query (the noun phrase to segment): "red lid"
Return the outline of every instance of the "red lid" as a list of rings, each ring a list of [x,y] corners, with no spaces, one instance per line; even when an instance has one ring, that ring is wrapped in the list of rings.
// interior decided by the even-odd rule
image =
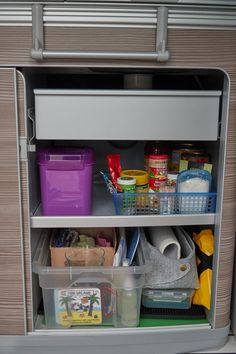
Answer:
[[[164,154],[158,155],[151,154],[150,156],[149,154],[149,159],[164,160],[168,159],[168,155]]]

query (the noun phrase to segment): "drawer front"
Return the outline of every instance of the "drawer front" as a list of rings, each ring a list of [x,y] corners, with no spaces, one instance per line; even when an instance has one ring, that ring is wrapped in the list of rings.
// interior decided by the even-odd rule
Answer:
[[[125,90],[113,91],[35,90],[36,139],[81,139],[88,140],[92,139],[101,140],[182,140],[216,140],[218,135],[219,101],[220,91],[129,91]]]

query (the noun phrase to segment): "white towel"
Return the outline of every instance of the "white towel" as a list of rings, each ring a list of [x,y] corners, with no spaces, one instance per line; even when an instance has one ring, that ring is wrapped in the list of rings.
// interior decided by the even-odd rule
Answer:
[[[150,227],[149,230],[150,240],[153,246],[157,248],[162,254],[169,258],[174,259],[180,259],[181,255],[181,247],[171,227],[167,226],[162,226],[158,227]]]

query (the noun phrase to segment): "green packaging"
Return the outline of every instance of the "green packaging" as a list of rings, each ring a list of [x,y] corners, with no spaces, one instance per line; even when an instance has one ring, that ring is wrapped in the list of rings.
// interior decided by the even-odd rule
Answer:
[[[118,192],[125,193],[135,193],[136,189],[136,179],[131,177],[122,176],[117,179],[117,184]]]

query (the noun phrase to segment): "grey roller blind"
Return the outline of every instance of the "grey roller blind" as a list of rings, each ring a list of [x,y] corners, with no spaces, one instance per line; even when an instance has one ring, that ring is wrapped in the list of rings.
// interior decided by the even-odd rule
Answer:
[[[134,2],[125,0],[120,2],[98,2],[85,1],[79,4],[73,1],[62,3],[63,1],[50,2],[40,1],[40,3],[45,4],[43,11],[44,26],[59,27],[57,26],[72,27],[92,27],[145,28],[156,28],[157,22],[157,12],[158,2],[146,1]],[[163,4],[168,4],[169,13],[168,24],[169,28],[183,27],[186,28],[206,28],[213,29],[217,28],[228,29],[236,29],[236,0],[227,1],[219,0],[203,0],[199,1],[193,0],[168,0],[160,2]],[[19,25],[31,26],[32,22],[32,8],[30,4],[38,2],[27,1],[14,3],[10,1],[8,2],[0,2],[0,26]]]

